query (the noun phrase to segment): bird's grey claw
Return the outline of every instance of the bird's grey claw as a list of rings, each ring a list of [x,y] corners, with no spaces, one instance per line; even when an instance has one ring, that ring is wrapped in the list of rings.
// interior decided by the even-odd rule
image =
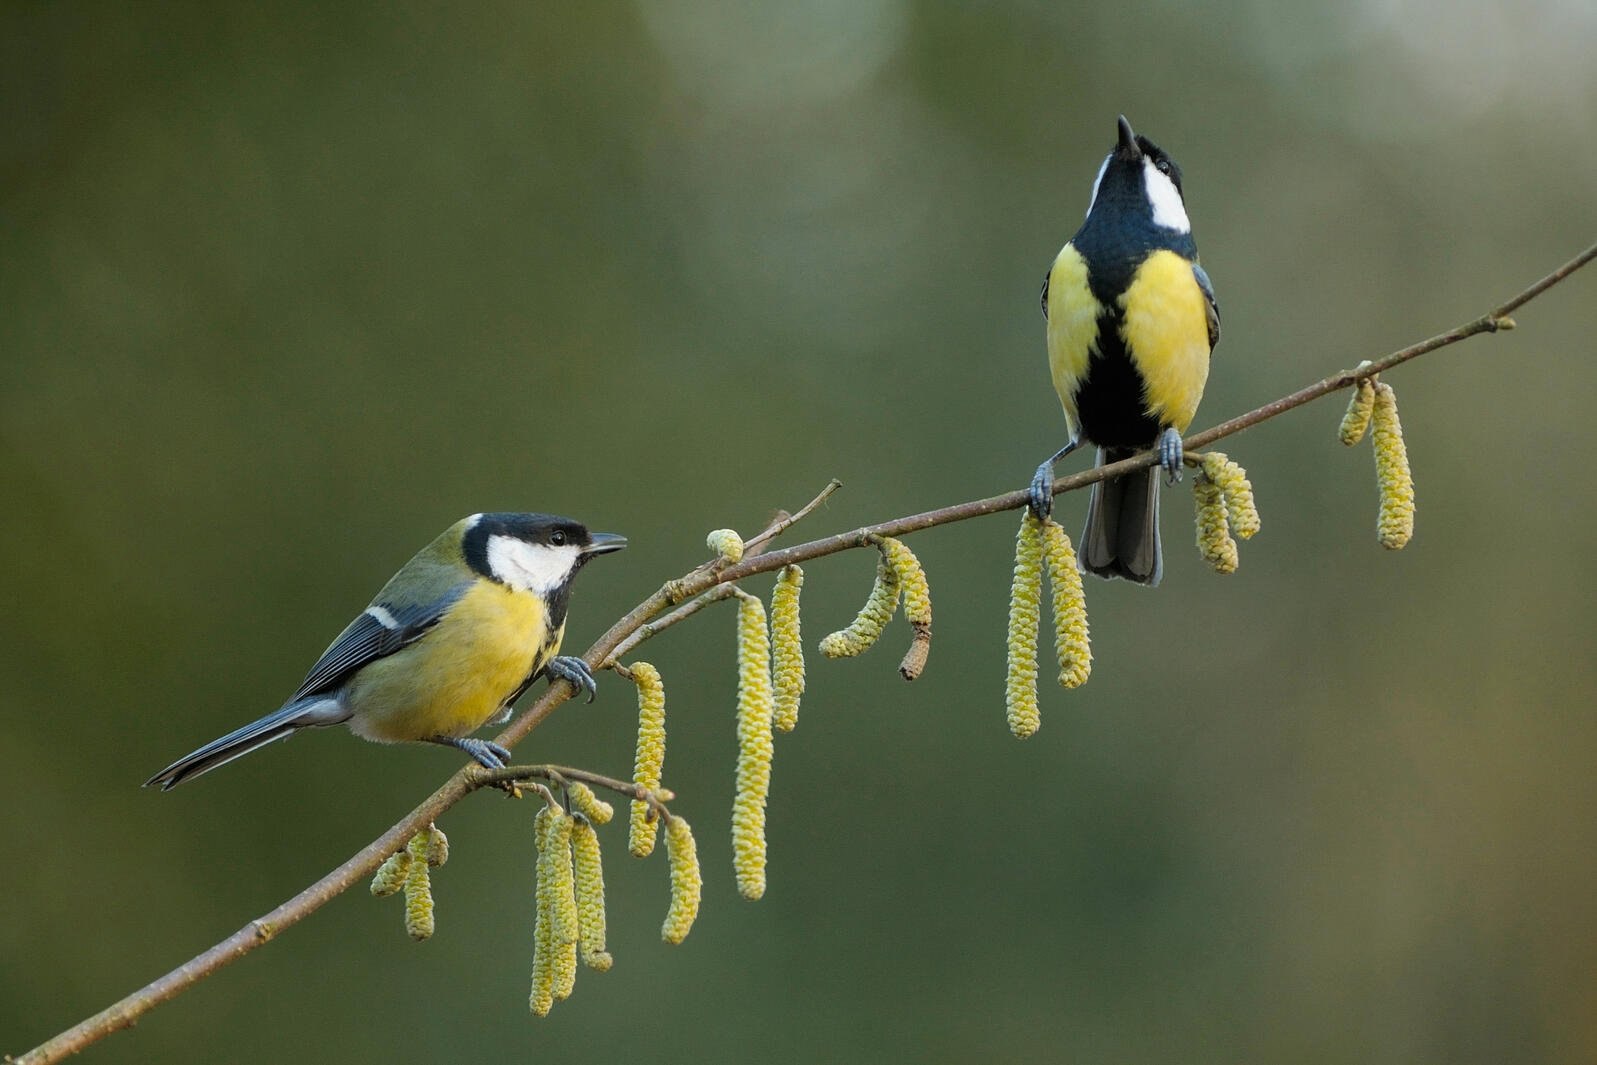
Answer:
[[[1168,484],[1174,485],[1182,480],[1182,468],[1184,452],[1182,440],[1178,431],[1172,427],[1165,429],[1158,442],[1159,464],[1166,473]]]
[[[576,690],[587,694],[587,702],[592,703],[596,696],[597,684],[585,661],[579,657],[571,656],[556,656],[546,665],[545,670],[552,679],[567,680]]]
[[[486,769],[499,769],[509,764],[512,754],[508,749],[496,743],[476,738],[436,737],[434,742],[454,747],[466,753]]]
[[[1040,521],[1046,521],[1050,516],[1053,503],[1052,485],[1053,481],[1053,462],[1050,460],[1040,465],[1028,487],[1028,505],[1034,516]]]

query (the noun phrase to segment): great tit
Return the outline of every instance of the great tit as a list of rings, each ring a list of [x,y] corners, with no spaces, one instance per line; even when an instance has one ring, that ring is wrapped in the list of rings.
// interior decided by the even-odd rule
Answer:
[[[484,724],[508,719],[513,702],[541,675],[568,681],[592,699],[597,685],[581,658],[559,656],[573,578],[591,557],[626,547],[624,537],[592,532],[570,518],[541,514],[483,512],[457,522],[403,566],[323,653],[292,698],[278,710],[183,757],[145,782],[167,789],[301,729],[345,723],[359,736],[380,742],[425,741],[457,747],[489,769],[506,765],[511,753],[499,744],[468,736]]]
[[[1118,121],[1118,142],[1099,169],[1084,224],[1060,251],[1043,283],[1042,298],[1052,379],[1064,410],[1071,439],[1062,449],[1039,466],[1028,490],[1030,507],[1041,519],[1051,512],[1053,465],[1084,441],[1095,444],[1100,467],[1157,445],[1160,465],[1172,483],[1181,479],[1182,435],[1193,419],[1208,376],[1210,355],[1220,336],[1220,319],[1211,281],[1201,266],[1185,206],[1181,171],[1169,155],[1134,130],[1123,115]],[[1084,570],[1155,586],[1163,575],[1158,526],[1158,471],[1151,467],[1093,486],[1080,550]]]

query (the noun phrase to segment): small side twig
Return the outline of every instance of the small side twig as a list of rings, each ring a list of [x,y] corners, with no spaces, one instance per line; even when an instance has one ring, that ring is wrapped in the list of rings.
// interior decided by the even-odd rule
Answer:
[[[748,549],[763,545],[802,520],[828,500],[832,494],[842,487],[842,482],[834,477],[820,492],[815,498],[792,514],[782,513],[764,530],[745,543],[746,553]]]
[[[647,804],[655,815],[669,821],[671,814],[664,804],[674,799],[676,795],[668,789],[648,789],[631,782],[576,768],[553,765],[519,765],[490,770],[480,766],[472,766],[467,772],[469,790],[542,780],[559,787],[574,781],[605,789],[629,799]],[[540,784],[536,786],[548,797],[548,790]]]
[[[641,643],[686,619],[714,603],[733,597],[737,591],[736,586],[731,584],[720,584],[661,617],[643,624],[617,646],[597,668],[617,668],[620,661]]]

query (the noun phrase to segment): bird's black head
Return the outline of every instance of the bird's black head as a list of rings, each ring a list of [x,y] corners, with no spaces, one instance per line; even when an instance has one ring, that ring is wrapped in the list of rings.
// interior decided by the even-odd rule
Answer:
[[[482,513],[468,519],[461,546],[466,563],[478,574],[516,589],[548,597],[564,592],[577,571],[596,555],[616,551],[626,546],[626,539],[615,534],[590,532],[584,525],[572,519],[554,515],[527,513]]]
[[[1088,225],[1097,216],[1118,224],[1150,226],[1180,234],[1191,233],[1185,209],[1181,170],[1170,156],[1146,137],[1135,134],[1127,119],[1123,115],[1118,120],[1117,143],[1104,161],[1094,185],[1088,212]]]

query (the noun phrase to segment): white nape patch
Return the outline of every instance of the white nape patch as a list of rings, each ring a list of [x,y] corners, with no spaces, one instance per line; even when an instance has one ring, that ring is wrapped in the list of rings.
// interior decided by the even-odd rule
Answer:
[[[1093,183],[1091,193],[1087,214],[1090,215],[1099,193],[1101,183],[1106,172],[1110,162],[1113,157],[1113,153],[1110,153],[1105,159],[1098,172]]]
[[[399,629],[399,624],[396,618],[385,608],[379,605],[372,605],[363,612],[375,620],[386,629],[393,631]]]
[[[489,537],[487,548],[487,560],[490,571],[500,580],[512,587],[542,595],[549,593],[566,580],[580,557],[580,547],[570,544],[556,546],[531,543],[508,535],[494,535]]]
[[[1144,158],[1143,165],[1145,190],[1152,209],[1152,220],[1155,225],[1181,233],[1189,233],[1191,228],[1181,195],[1168,175],[1160,171],[1151,159]]]

